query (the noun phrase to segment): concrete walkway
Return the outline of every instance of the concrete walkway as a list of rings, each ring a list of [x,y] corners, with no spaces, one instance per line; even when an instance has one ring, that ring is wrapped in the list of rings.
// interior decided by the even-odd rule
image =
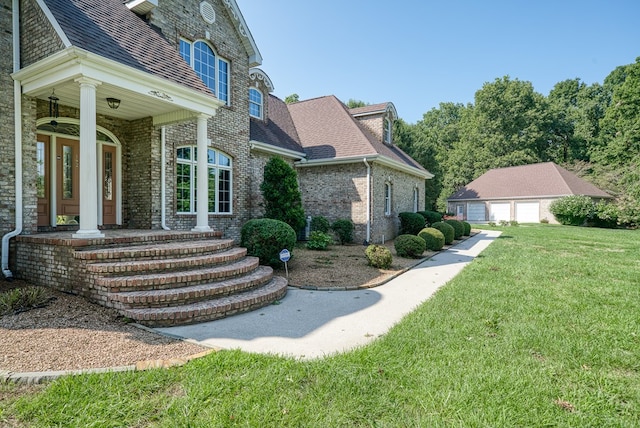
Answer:
[[[248,352],[276,354],[301,358],[316,358],[364,345],[385,333],[406,315],[431,296],[439,288],[455,276],[496,238],[501,234],[496,231],[482,231],[474,236],[436,255],[379,287],[353,291],[309,291],[290,287],[285,298],[277,305],[271,305],[258,310],[224,319],[194,325],[154,329],[161,333],[189,340],[208,347],[228,349],[240,349]]]

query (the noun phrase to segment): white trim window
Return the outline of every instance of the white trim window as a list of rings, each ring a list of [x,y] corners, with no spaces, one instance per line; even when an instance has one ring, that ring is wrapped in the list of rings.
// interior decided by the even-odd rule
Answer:
[[[249,88],[249,114],[253,117],[259,119],[263,119],[263,97],[262,92],[255,88]]]
[[[418,212],[419,210],[419,191],[418,187],[416,187],[414,188],[413,197],[413,208],[414,212]]]
[[[185,39],[180,39],[180,45],[179,49],[182,57],[194,70],[207,86],[216,96],[219,100],[223,101],[226,105],[230,105],[229,86],[230,88],[230,65],[227,60],[217,55],[209,45],[204,40],[199,40],[192,42]]]
[[[207,150],[208,160],[208,210],[210,214],[232,214],[232,161],[230,157],[220,151],[210,148]],[[183,214],[195,214],[197,205],[197,146],[182,146],[177,148],[176,155],[176,212]]]
[[[387,117],[385,117],[384,120],[383,138],[383,142],[387,144],[391,144],[392,142],[392,124],[391,120]]]
[[[386,184],[385,182],[385,215],[389,216],[391,213],[392,187],[391,185],[388,181]]]

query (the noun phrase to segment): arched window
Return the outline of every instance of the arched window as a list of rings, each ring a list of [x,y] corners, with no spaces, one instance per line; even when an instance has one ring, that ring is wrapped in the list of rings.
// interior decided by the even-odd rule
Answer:
[[[207,151],[208,163],[208,212],[212,214],[230,214],[232,210],[232,162],[229,156],[210,147]],[[197,201],[197,146],[182,146],[177,148],[176,183],[176,190],[177,212],[181,213],[192,214],[196,213]]]
[[[383,139],[384,143],[391,144],[392,142],[392,123],[390,119],[386,117],[384,118],[384,122]]]
[[[183,58],[194,70],[211,91],[215,94],[217,98],[229,105],[229,79],[230,71],[229,62],[216,54],[210,46],[206,42],[201,40],[193,42],[184,39],[180,39],[180,53]]]
[[[258,90],[254,88],[249,88],[249,112],[250,116],[260,119],[264,118],[263,117],[263,97],[262,93]]]

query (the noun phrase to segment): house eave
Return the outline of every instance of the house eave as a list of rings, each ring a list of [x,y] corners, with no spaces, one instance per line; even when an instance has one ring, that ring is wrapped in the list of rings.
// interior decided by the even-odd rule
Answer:
[[[412,175],[420,177],[424,179],[432,179],[434,175],[428,172],[399,162],[382,155],[376,154],[371,155],[344,157],[340,158],[322,159],[310,160],[296,163],[296,166],[301,167],[327,166],[357,163],[361,163],[365,160],[371,163],[377,163],[406,173]]]
[[[548,199],[556,199],[568,196],[572,196],[575,194],[569,193],[565,194],[545,195],[510,196],[493,197],[473,198],[448,198],[447,201],[452,202],[480,202],[493,201],[516,200],[525,200]],[[592,198],[609,199],[614,199],[610,196],[592,195],[585,195]]]
[[[254,140],[250,140],[250,149],[261,152],[281,156],[287,158],[305,162],[306,155],[305,153],[273,146],[273,145]]]

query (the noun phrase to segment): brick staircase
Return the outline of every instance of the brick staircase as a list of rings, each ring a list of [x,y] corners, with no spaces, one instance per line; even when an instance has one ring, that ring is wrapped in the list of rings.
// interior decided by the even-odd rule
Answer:
[[[259,265],[258,258],[246,256],[246,249],[235,247],[232,240],[218,239],[180,240],[168,239],[149,242],[130,243],[106,247],[78,248],[73,254],[74,258],[84,266],[94,291],[103,296],[101,300],[108,306],[116,308],[122,315],[144,325],[151,326],[170,326],[214,320],[242,312],[250,311],[268,305],[286,295],[287,283],[286,279],[274,276],[272,268]]]

